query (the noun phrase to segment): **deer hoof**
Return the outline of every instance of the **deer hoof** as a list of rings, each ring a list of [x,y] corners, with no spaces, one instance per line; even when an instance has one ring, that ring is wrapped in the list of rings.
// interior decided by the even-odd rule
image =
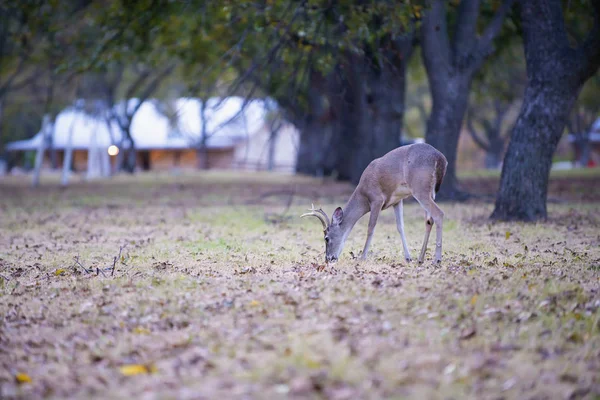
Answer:
[[[410,257],[405,257],[405,261],[408,263],[411,263],[412,262],[412,258]]]
[[[435,259],[434,264],[438,266],[441,265],[441,258],[437,259]]]

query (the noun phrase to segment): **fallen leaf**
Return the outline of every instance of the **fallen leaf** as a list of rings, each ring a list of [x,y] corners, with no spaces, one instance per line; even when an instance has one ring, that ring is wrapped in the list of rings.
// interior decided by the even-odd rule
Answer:
[[[31,377],[25,373],[17,373],[15,376],[16,381],[20,384],[27,383],[31,383],[32,381]]]
[[[472,306],[476,306],[474,305],[476,304],[478,299],[478,295],[476,294],[474,295],[473,295],[470,301],[470,303]]]
[[[151,365],[151,366],[144,365],[140,364],[131,364],[129,365],[124,365],[119,368],[120,372],[125,376],[132,376],[142,374],[147,374],[151,373],[156,372],[156,367]]]
[[[253,300],[248,304],[252,307],[257,307],[261,305],[262,303],[260,301],[256,300]]]
[[[509,239],[511,235],[511,232],[507,231],[506,230],[505,237],[507,239]]]
[[[150,334],[151,332],[149,329],[142,327],[139,326],[133,329],[133,333],[140,334]]]
[[[460,337],[461,340],[466,340],[471,338],[475,336],[476,332],[476,329],[473,325],[472,327],[466,328],[462,330]]]
[[[55,272],[55,276],[58,276],[63,274],[67,271],[64,269],[57,269]]]

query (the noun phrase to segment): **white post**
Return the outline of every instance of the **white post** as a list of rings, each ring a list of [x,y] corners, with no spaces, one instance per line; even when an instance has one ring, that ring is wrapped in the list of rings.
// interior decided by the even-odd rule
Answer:
[[[71,169],[73,154],[73,150],[72,146],[75,123],[79,116],[79,111],[74,117],[69,130],[69,133],[64,155],[63,163],[63,167],[61,181],[61,186],[68,186],[69,180],[71,173]]]
[[[49,136],[52,132],[51,129],[53,129],[50,116],[49,114],[45,114],[42,121],[41,136],[41,140],[38,147],[36,155],[32,184],[34,188],[35,187],[39,186],[42,165],[45,151],[47,147]]]
[[[99,149],[97,143],[97,129],[94,129],[91,135],[90,140],[88,151],[88,165],[86,179],[93,179],[99,177],[99,155],[98,153]]]

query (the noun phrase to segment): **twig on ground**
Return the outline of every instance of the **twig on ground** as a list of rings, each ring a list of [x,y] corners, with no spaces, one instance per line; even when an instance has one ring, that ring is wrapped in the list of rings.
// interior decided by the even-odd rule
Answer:
[[[75,256],[74,259],[75,263],[81,267],[86,273],[90,274],[92,271],[93,270],[89,270],[85,267],[83,265],[79,260],[79,256]]]
[[[0,278],[1,278],[7,281],[10,281],[10,279],[2,274],[0,274]]]
[[[128,245],[126,244],[122,246],[120,246],[120,248],[118,256],[114,257],[111,273],[111,278],[114,274],[116,265],[117,261],[121,259],[122,250]]]

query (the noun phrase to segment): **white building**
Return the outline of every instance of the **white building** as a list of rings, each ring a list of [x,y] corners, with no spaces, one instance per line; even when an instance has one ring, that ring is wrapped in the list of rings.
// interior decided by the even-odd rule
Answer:
[[[137,166],[142,169],[195,168],[199,165],[199,155],[206,154],[208,168],[266,169],[269,164],[269,154],[273,156],[273,170],[292,172],[295,168],[299,136],[294,126],[284,122],[274,138],[274,146],[270,152],[271,120],[277,107],[273,101],[256,99],[248,101],[240,97],[230,97],[225,99],[213,98],[207,100],[202,124],[201,100],[194,98],[181,98],[167,104],[154,100],[148,100],[140,105],[131,122],[130,130],[137,153]],[[109,162],[109,149],[129,147],[117,122],[109,117],[107,112],[95,115],[84,112],[81,102],[62,111],[56,118],[52,130],[52,146],[60,163],[68,149],[73,149],[73,166],[76,171],[89,168],[89,159],[98,154]],[[9,143],[6,148],[11,152],[36,151],[44,137],[41,131],[31,139]],[[125,103],[115,105],[114,114],[118,119],[123,117]],[[136,98],[126,102],[130,112],[140,103]],[[45,164],[49,166],[49,157],[46,156]],[[206,152],[197,151],[202,147]]]

